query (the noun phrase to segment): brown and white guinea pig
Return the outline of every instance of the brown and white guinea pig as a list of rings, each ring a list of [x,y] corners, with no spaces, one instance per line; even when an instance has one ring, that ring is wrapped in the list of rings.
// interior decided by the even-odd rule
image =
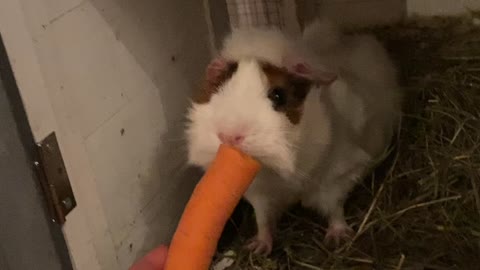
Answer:
[[[400,110],[400,97],[395,77],[395,70],[384,49],[374,38],[367,36],[344,36],[328,22],[316,22],[306,29],[302,38],[293,40],[275,29],[251,29],[237,30],[227,37],[220,55],[211,61],[207,69],[203,86],[194,98],[188,114],[189,123],[186,130],[189,163],[205,168],[211,163],[221,143],[231,144],[258,159],[264,167],[244,196],[252,204],[256,216],[258,233],[246,246],[256,253],[269,254],[272,249],[272,234],[277,219],[287,207],[299,201],[306,207],[312,207],[328,218],[329,224],[325,239],[337,243],[352,231],[344,219],[343,203],[348,193],[369,168],[373,161],[382,154],[390,141],[397,123]]]

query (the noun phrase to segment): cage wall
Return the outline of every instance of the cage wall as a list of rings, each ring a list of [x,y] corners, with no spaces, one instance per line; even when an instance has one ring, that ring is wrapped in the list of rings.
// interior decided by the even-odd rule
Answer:
[[[38,142],[53,130],[57,135],[78,205],[67,217],[67,221],[63,228],[75,269],[127,269],[136,258],[143,255],[160,242],[168,242],[197,176],[191,170],[178,170],[184,153],[182,146],[169,153],[171,145],[184,146],[181,137],[182,121],[191,91],[196,85],[210,56],[209,36],[202,1],[165,1],[143,0],[130,1],[98,0],[89,1],[75,0],[6,0],[0,2],[0,29],[7,48],[35,138]]]

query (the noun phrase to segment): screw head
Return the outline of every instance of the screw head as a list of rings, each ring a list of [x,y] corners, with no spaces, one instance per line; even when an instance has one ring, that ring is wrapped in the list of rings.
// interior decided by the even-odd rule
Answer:
[[[72,209],[73,205],[73,202],[71,198],[69,197],[65,198],[63,201],[62,199],[62,203],[67,210],[68,210]]]

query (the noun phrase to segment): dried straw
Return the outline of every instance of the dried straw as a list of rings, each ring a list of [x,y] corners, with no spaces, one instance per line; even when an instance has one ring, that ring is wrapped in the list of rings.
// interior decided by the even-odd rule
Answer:
[[[254,256],[242,248],[242,243],[254,230],[252,210],[244,212],[248,220],[239,226],[236,240],[225,248],[235,252],[235,263],[228,269],[293,269],[474,269],[480,265],[480,48],[480,26],[476,25],[478,14],[473,14],[463,18],[419,18],[396,25],[365,30],[376,34],[384,43],[394,57],[400,69],[400,77],[407,96],[404,112],[403,122],[394,153],[353,192],[346,205],[348,221],[357,230],[353,240],[336,250],[331,250],[323,245],[325,220],[313,212],[297,207],[284,216],[280,224],[274,243],[275,249],[270,257]]]

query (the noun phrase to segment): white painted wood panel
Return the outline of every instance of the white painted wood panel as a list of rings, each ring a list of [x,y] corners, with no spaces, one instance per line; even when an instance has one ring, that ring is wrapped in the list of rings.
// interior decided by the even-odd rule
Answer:
[[[70,123],[75,123],[71,128],[80,133],[82,137],[86,137],[94,132],[106,121],[128,103],[129,97],[134,98],[137,91],[144,90],[127,88],[125,82],[129,80],[129,74],[121,70],[122,59],[128,57],[128,50],[117,41],[114,35],[95,8],[87,2],[85,2],[67,15],[59,18],[53,23],[46,27],[42,34],[35,38],[41,62],[45,67],[44,73],[48,83],[48,88],[59,113]]]
[[[160,139],[166,132],[166,121],[163,112],[162,100],[157,92],[149,92],[133,101],[130,105],[116,114],[98,130],[86,139],[86,146],[97,181],[97,187],[104,207],[110,210],[105,213],[110,225],[110,230],[115,246],[121,246],[123,241],[135,226],[135,220],[140,210],[144,208],[158,190],[168,184],[160,182],[159,168],[162,164],[158,154],[162,145]],[[159,179],[153,182],[152,179]]]
[[[35,138],[40,140],[53,130],[57,133],[78,206],[67,218],[67,222],[63,228],[75,269],[127,269],[134,260],[159,243],[168,241],[174,229],[197,175],[173,173],[170,169],[181,155],[180,150],[167,157],[164,153],[173,140],[182,144],[179,138],[164,137],[176,133],[191,91],[196,84],[210,55],[208,33],[201,1],[167,1],[145,0],[128,1],[112,0],[1,0],[0,5],[0,30],[5,41]]]

